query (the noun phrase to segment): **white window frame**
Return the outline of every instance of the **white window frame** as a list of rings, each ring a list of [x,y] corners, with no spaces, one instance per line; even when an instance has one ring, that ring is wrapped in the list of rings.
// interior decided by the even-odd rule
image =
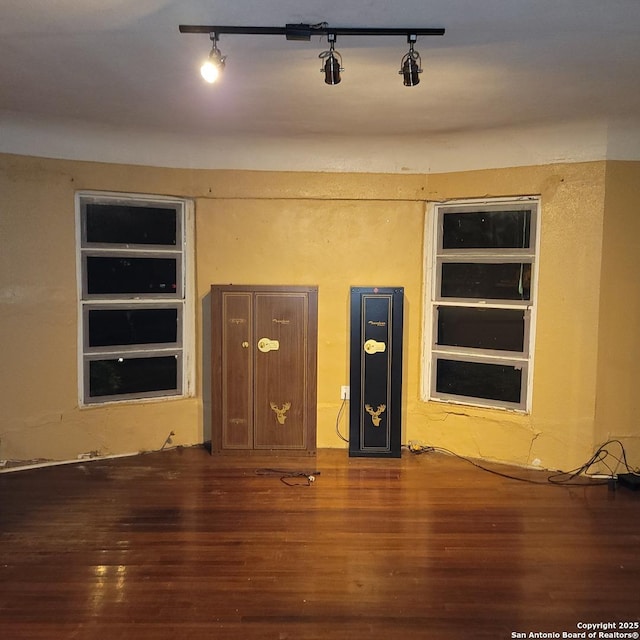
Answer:
[[[520,196],[522,197],[470,199],[428,203],[425,217],[424,252],[425,257],[423,349],[422,356],[422,400],[510,410],[526,413],[531,412],[532,402],[533,359],[535,338],[541,211],[541,202],[539,196]],[[442,306],[522,310],[524,314],[524,346],[522,352],[502,351],[436,344],[437,336],[437,308]],[[530,249],[442,249],[442,218],[445,213],[473,212],[484,208],[495,211],[532,208],[532,217],[530,225]],[[440,264],[447,262],[511,262],[515,260],[532,263],[529,300],[491,300],[441,297],[440,292]],[[435,364],[438,357],[462,361],[512,366],[523,370],[520,403],[450,394],[437,391]]]
[[[80,407],[94,407],[106,404],[183,398],[193,396],[195,391],[195,365],[194,252],[193,248],[194,230],[193,202],[187,199],[156,195],[93,191],[80,191],[75,193],[78,312],[78,390]],[[89,203],[118,205],[159,206],[175,208],[178,216],[176,247],[148,247],[87,243],[86,238],[84,205]],[[88,295],[86,261],[89,256],[177,257],[177,294],[136,295],[124,294]],[[152,308],[174,308],[178,309],[177,338],[174,343],[90,347],[88,341],[88,315],[91,310],[141,309]],[[177,358],[177,389],[173,390],[89,397],[89,362],[99,359],[125,357],[153,357],[172,355]]]

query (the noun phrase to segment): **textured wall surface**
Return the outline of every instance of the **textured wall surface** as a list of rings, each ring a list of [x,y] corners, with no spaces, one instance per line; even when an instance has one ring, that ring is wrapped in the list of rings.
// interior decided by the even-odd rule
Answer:
[[[639,253],[624,232],[630,209],[637,164],[596,162],[421,175],[295,173],[170,169],[0,155],[0,191],[3,195],[0,306],[4,358],[1,376],[0,460],[71,459],[85,452],[113,455],[160,448],[171,430],[174,444],[193,444],[208,440],[210,317],[207,305],[210,284],[311,284],[319,286],[318,395],[318,447],[344,447],[335,432],[341,385],[348,384],[348,298],[350,286],[405,286],[405,321],[403,442],[418,440],[466,455],[550,468],[571,468],[583,462],[608,431],[609,416],[628,423],[623,429],[638,436],[637,409],[632,397],[616,399],[615,389],[638,372],[638,359],[610,349],[614,330],[622,305],[617,300],[618,245],[628,258],[624,273],[630,288]],[[78,408],[75,191],[88,189],[189,197],[195,203],[196,392],[193,398]],[[425,210],[427,201],[470,197],[540,195],[542,204],[539,276],[532,411],[528,414],[427,402],[422,398],[422,360]],[[596,410],[599,389],[605,403]],[[342,433],[349,431],[343,417]]]

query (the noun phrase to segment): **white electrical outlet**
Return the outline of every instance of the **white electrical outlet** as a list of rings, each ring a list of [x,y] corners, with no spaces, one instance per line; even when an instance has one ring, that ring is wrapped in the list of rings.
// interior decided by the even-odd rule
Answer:
[[[343,400],[349,400],[350,398],[350,388],[348,385],[344,385],[342,386],[341,387],[341,393],[340,398]]]

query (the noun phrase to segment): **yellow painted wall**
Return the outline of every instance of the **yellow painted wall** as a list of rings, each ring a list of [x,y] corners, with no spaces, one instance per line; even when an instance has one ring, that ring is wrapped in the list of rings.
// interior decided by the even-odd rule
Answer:
[[[596,441],[603,442],[612,438],[619,439],[624,445],[630,462],[637,466],[640,459],[640,291],[640,217],[639,213],[640,193],[640,162],[608,162],[607,167],[600,309],[598,375],[598,392],[596,406]],[[618,454],[618,449],[613,445],[610,450]]]
[[[429,403],[417,403],[412,427],[423,441],[433,445],[446,440],[454,451],[473,457],[492,458],[524,465],[538,464],[544,468],[567,469],[579,466],[592,454],[595,404],[600,270],[604,198],[605,163],[586,163],[496,170],[428,176],[426,197],[434,200],[463,197],[526,195],[540,195],[542,205],[540,237],[538,302],[534,359],[533,403],[530,415]]]
[[[403,443],[410,439],[448,448],[461,454],[525,464],[537,459],[544,468],[570,468],[586,460],[601,434],[595,431],[596,391],[599,382],[598,355],[601,267],[607,164],[602,162],[430,175],[337,174],[180,170],[42,159],[0,155],[1,228],[3,240],[0,281],[0,308],[4,358],[1,377],[0,459],[68,459],[94,449],[104,455],[158,449],[170,431],[175,431],[174,444],[194,444],[208,439],[208,295],[210,283],[319,285],[318,396],[318,447],[344,447],[335,432],[340,386],[348,383],[348,298],[350,286],[405,286],[405,330]],[[78,409],[77,397],[77,336],[74,193],[84,189],[173,195],[193,198],[195,205],[197,390],[195,398]],[[524,194],[541,194],[542,206],[539,303],[532,414],[426,403],[421,400],[421,355],[425,200]]]

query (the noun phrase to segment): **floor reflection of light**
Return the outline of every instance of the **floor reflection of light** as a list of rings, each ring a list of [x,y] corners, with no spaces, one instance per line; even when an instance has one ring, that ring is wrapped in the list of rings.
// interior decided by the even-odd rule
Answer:
[[[95,614],[102,609],[106,603],[110,602],[121,603],[125,600],[127,577],[127,565],[96,565],[94,568],[94,574],[95,578],[90,598],[90,604]]]
[[[126,583],[126,579],[127,567],[124,565],[119,565],[117,568],[117,579],[116,583],[117,595],[116,601],[121,603],[124,599]]]

